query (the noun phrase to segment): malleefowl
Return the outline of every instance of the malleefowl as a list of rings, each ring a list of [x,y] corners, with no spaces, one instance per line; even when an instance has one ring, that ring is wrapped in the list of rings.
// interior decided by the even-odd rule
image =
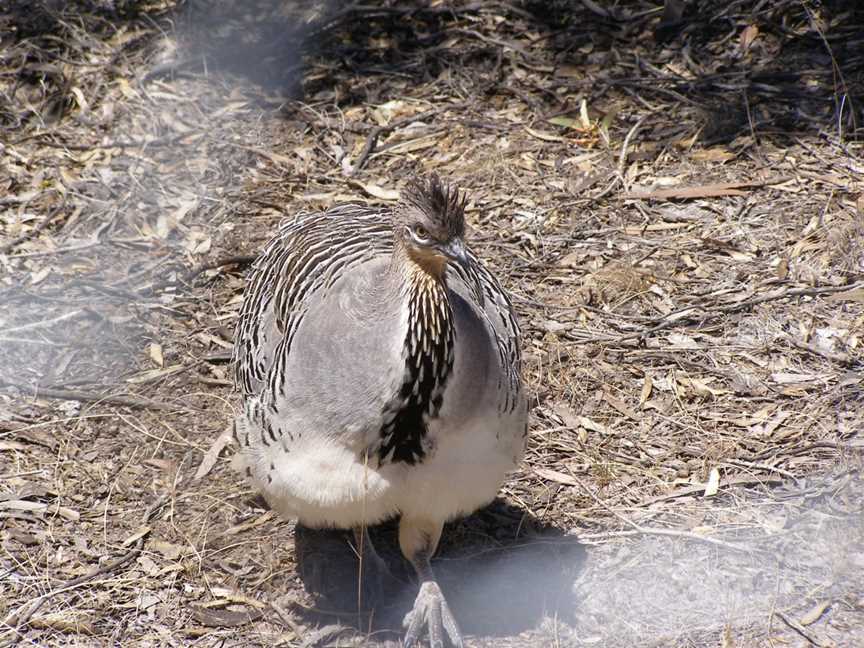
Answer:
[[[302,213],[285,221],[254,266],[241,308],[235,343],[236,378],[244,404],[233,429],[240,450],[235,460],[277,513],[312,527],[352,528],[359,535],[365,527],[399,515],[399,546],[418,574],[420,586],[412,611],[406,616],[405,646],[416,645],[426,627],[432,646],[444,646],[445,631],[454,646],[463,646],[462,635],[430,566],[445,522],[477,510],[494,498],[507,473],[520,464],[527,436],[527,405],[520,374],[520,335],[511,302],[497,280],[465,246],[464,196],[435,176],[411,182],[396,208],[373,208],[357,204],[340,205],[320,213]]]

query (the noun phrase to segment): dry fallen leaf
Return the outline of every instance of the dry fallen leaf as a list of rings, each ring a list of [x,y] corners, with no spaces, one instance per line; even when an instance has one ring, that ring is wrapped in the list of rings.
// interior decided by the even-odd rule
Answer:
[[[558,265],[566,268],[577,269],[583,267],[587,256],[585,252],[579,251],[575,251],[569,253],[558,261]]]
[[[147,549],[158,552],[165,558],[169,560],[176,560],[191,551],[188,547],[175,544],[156,538],[151,538],[147,545]]]
[[[697,150],[690,153],[690,158],[695,161],[710,162],[723,162],[731,160],[735,158],[736,154],[721,146],[712,147],[712,148]]]
[[[143,526],[134,533],[125,539],[122,544],[123,547],[127,547],[131,545],[151,532],[151,527],[147,526]]]
[[[139,384],[149,382],[172,374],[182,370],[184,365],[176,364],[165,368],[149,370],[137,373],[131,377],[126,379],[126,382],[132,384]]]
[[[750,428],[750,432],[755,436],[764,437],[770,436],[775,430],[779,428],[782,424],[790,415],[790,413],[779,409],[772,418],[766,420],[762,423],[754,425]]]
[[[755,25],[748,25],[742,32],[739,38],[739,41],[741,49],[746,52],[750,47],[757,37],[759,33],[759,28]]]
[[[217,607],[223,607],[227,604],[242,604],[261,609],[266,609],[269,605],[264,602],[235,591],[229,588],[214,586],[209,589],[213,595],[221,598],[201,605],[204,607],[210,608]]]
[[[164,360],[162,348],[160,344],[156,343],[150,343],[148,346],[148,353],[152,361],[159,367],[164,367]]]
[[[46,266],[38,271],[31,274],[30,281],[31,285],[36,285],[40,283],[46,279],[52,270],[52,266]]]
[[[715,467],[710,470],[709,477],[704,490],[704,497],[710,497],[715,495],[718,493],[720,485],[720,473],[718,468]]]
[[[776,274],[777,278],[781,280],[785,280],[788,276],[789,270],[789,264],[788,259],[782,258],[778,264],[776,268]]]
[[[818,621],[831,605],[831,600],[823,600],[818,603],[799,619],[800,625],[805,626],[811,625],[817,621]]]
[[[205,453],[201,463],[196,472],[194,478],[196,480],[200,479],[208,474],[216,463],[222,450],[230,444],[233,440],[233,426],[228,426],[217,438]]]
[[[57,613],[34,617],[28,621],[28,625],[33,628],[40,629],[48,629],[64,633],[73,633],[79,635],[87,635],[91,636],[95,634],[93,626],[93,619],[86,615],[72,611]]]
[[[667,337],[671,347],[679,349],[700,349],[701,345],[696,340],[689,336],[676,332],[672,332]]]
[[[603,434],[608,434],[609,432],[607,428],[603,425],[598,423],[587,417],[583,416],[578,416],[580,426],[584,428],[589,431],[597,432]]]
[[[228,528],[215,536],[215,537],[236,535],[261,525],[269,521],[275,517],[275,513],[272,511],[267,511],[259,517]]]
[[[715,397],[729,393],[728,390],[712,388],[709,384],[714,378],[708,377],[702,379],[684,376],[678,376],[678,382],[683,387],[689,388],[695,396],[702,397]]]
[[[608,393],[604,393],[603,398],[606,402],[619,412],[628,418],[634,421],[640,420],[637,414],[622,401]]]
[[[400,195],[399,191],[383,188],[373,183],[365,183],[357,181],[352,181],[349,183],[363,190],[366,193],[376,198],[387,201],[395,201],[399,199]]]
[[[644,406],[650,397],[652,391],[653,383],[650,375],[646,374],[644,380],[640,395],[640,406]]]
[[[555,134],[537,130],[525,126],[527,132],[534,137],[542,141],[551,142],[567,142],[566,138]]]
[[[578,482],[570,476],[551,469],[541,468],[538,467],[534,469],[535,474],[543,480],[556,482],[560,484],[572,486],[578,486]]]
[[[827,374],[797,374],[789,372],[778,372],[770,374],[770,377],[773,382],[780,385],[789,384],[797,384],[814,382],[826,380],[831,377]]]
[[[56,514],[67,520],[76,521],[80,520],[80,515],[77,511],[55,504],[49,504],[24,500],[8,500],[6,501],[0,501],[0,509],[7,509],[32,512],[35,513],[44,513],[50,515]]]
[[[203,232],[191,230],[184,243],[184,247],[190,254],[197,255],[202,255],[208,253],[212,246],[212,241],[211,237]]]

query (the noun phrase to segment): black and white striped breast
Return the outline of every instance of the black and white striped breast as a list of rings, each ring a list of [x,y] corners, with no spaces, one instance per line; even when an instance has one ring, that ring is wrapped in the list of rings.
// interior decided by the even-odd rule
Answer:
[[[395,395],[384,407],[380,439],[375,450],[379,464],[403,462],[409,464],[421,462],[429,449],[427,434],[429,421],[437,417],[442,406],[445,387],[453,367],[455,346],[455,332],[452,312],[443,282],[418,274],[410,281],[407,295],[408,323],[404,346],[405,371],[402,383]]]

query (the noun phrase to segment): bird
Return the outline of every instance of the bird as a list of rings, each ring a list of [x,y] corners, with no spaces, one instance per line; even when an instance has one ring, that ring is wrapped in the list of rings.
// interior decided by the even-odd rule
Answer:
[[[280,516],[313,528],[352,529],[375,565],[386,570],[364,530],[372,525],[398,517],[398,546],[415,571],[419,585],[413,608],[405,615],[403,646],[414,646],[427,637],[432,647],[463,646],[462,632],[430,565],[446,522],[471,514],[494,499],[507,475],[517,469],[524,455],[528,433],[526,396],[521,373],[520,330],[509,295],[465,243],[465,193],[433,174],[410,179],[395,206],[375,207],[353,202],[286,218],[253,265],[244,292],[235,333],[234,373],[242,401],[232,429],[239,449],[233,461]]]

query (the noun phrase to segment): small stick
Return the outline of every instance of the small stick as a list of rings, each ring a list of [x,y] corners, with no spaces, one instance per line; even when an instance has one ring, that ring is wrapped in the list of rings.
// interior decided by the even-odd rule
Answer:
[[[45,388],[36,388],[34,397],[43,397],[55,399],[79,401],[84,402],[101,402],[130,407],[146,409],[167,410],[172,411],[176,409],[165,403],[142,397],[115,395],[105,395],[86,391]],[[29,387],[1,380],[0,386],[14,387],[24,392],[30,391]]]
[[[864,287],[864,281],[855,284],[843,286],[832,286],[792,289],[783,289],[729,304],[721,305],[713,308],[699,305],[689,306],[670,313],[652,327],[611,339],[599,339],[592,337],[574,340],[574,344],[583,344],[595,342],[604,342],[619,343],[628,341],[645,339],[653,334],[679,324],[684,325],[693,321],[697,315],[705,320],[738,312],[760,304],[793,297],[826,295],[850,291]]]
[[[254,262],[258,257],[258,255],[235,255],[213,260],[215,261],[206,262],[192,269],[184,276],[184,280],[191,281],[199,275],[206,271],[215,269],[229,265],[248,265]]]
[[[203,263],[189,270],[178,280],[188,282],[193,280],[204,272],[225,266],[232,265],[248,265],[254,262],[258,258],[257,255],[234,255]],[[163,280],[141,288],[138,292],[139,295],[148,295],[171,285],[176,282],[168,280]]]
[[[789,628],[793,630],[806,640],[812,645],[821,647],[823,644],[815,639],[799,624],[791,620],[785,615],[779,611],[775,611],[774,614],[784,622]]]
[[[31,329],[48,327],[66,320],[71,319],[83,313],[82,309],[70,312],[69,312],[52,319],[33,322],[15,327],[9,328],[5,328],[3,331],[4,334],[15,333]]]
[[[640,525],[614,510],[596,496],[572,471],[568,469],[569,474],[580,487],[599,505],[628,526],[632,527],[633,532],[612,532],[603,535],[614,536],[639,535],[652,535],[682,538],[709,544],[738,552],[752,552],[750,548],[735,545],[713,538],[681,530],[650,527],[644,527]]]
[[[422,121],[449,109],[457,109],[465,105],[463,102],[458,104],[450,104],[433,109],[425,112],[395,120],[385,125],[373,128],[368,137],[356,161],[352,166],[355,171],[361,170],[365,165],[370,155],[373,153],[378,140],[381,136],[387,134],[396,129],[416,121]]]

